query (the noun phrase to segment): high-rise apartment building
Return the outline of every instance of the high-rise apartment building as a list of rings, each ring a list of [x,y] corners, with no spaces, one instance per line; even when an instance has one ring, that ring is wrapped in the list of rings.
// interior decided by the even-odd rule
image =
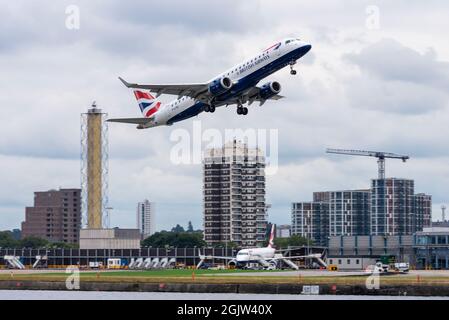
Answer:
[[[292,208],[291,235],[299,235],[313,241],[317,245],[326,245],[329,234],[329,204],[324,202],[303,202],[299,203],[293,203]]]
[[[416,231],[421,231],[425,228],[428,228],[432,226],[432,196],[426,194],[421,193],[414,195],[414,212],[415,216],[413,229]]]
[[[365,235],[369,233],[369,209],[370,190],[346,190],[344,191],[335,191],[327,192],[327,201],[323,201],[329,204],[328,213],[329,211],[329,236],[344,235]]]
[[[34,193],[34,207],[26,207],[26,215],[25,220],[22,224],[22,238],[32,236],[42,238],[54,242],[79,243],[79,231],[81,227],[81,189],[60,189]]]
[[[222,148],[210,149],[205,151],[203,163],[204,185],[203,189],[204,201],[204,238],[208,245],[230,242],[233,242],[242,247],[249,247],[262,246],[266,239],[267,219],[267,208],[265,200],[265,158],[263,152],[257,148],[250,148],[245,144],[235,140],[225,144]]]
[[[415,201],[414,186],[414,181],[407,179],[388,178],[386,179],[373,179],[371,191],[371,235],[409,235],[422,230],[423,218],[419,215],[425,212],[418,206],[424,203],[421,201]],[[418,224],[421,224],[421,229],[417,230]],[[418,205],[417,209],[414,205]],[[422,200],[422,197],[417,198]]]
[[[292,208],[292,234],[298,234],[313,240],[318,244],[324,245],[328,238],[332,236],[395,235],[410,235],[431,225],[432,196],[424,194],[414,194],[414,180],[388,178],[386,179],[374,179],[370,190],[356,190],[317,192],[313,193],[313,202],[293,203]],[[320,228],[316,227],[319,222]]]
[[[347,190],[343,191],[315,192],[313,195],[314,202],[292,203],[292,234],[297,234],[312,240],[318,245],[326,245],[329,237],[336,235],[364,235],[369,233],[369,198],[370,194],[369,190]]]
[[[155,207],[154,203],[153,203],[148,200],[144,200],[143,202],[139,202],[137,206],[137,226],[140,231],[141,237],[143,240],[155,233]]]

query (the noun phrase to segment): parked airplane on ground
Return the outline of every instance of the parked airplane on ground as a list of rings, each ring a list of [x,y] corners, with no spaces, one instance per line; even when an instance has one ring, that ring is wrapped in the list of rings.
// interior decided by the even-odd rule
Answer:
[[[311,49],[311,45],[298,39],[286,39],[272,46],[255,56],[219,75],[206,83],[151,85],[141,85],[127,82],[119,77],[122,82],[126,87],[136,89],[134,92],[143,116],[142,118],[109,119],[108,122],[118,122],[136,124],[138,129],[142,129],[164,125],[169,125],[195,116],[203,111],[213,113],[217,107],[237,104],[237,114],[246,116],[248,109],[244,104],[250,105],[257,100],[261,106],[269,99],[276,100],[283,98],[279,94],[281,90],[281,83],[274,81],[268,82],[260,87],[256,85],[263,79],[277,71],[289,65],[291,69],[291,74],[295,76],[296,72],[293,67],[297,61]],[[178,99],[164,105],[156,99],[162,94],[178,95]],[[156,98],[152,96],[151,92],[156,94]],[[148,90],[148,93],[141,90]]]
[[[274,234],[275,226],[273,225],[271,230],[269,242],[268,246],[264,248],[254,248],[242,249],[238,251],[236,257],[212,256],[203,255],[199,252],[200,261],[197,266],[197,268],[201,267],[205,260],[220,259],[230,261],[226,264],[230,266],[234,266],[238,268],[242,268],[247,266],[251,263],[256,263],[266,269],[276,269],[279,265],[280,260],[293,269],[298,270],[299,268],[295,263],[290,260],[295,259],[313,259],[320,265],[327,268],[327,264],[322,259],[322,254],[312,254],[301,256],[285,256],[274,248]]]

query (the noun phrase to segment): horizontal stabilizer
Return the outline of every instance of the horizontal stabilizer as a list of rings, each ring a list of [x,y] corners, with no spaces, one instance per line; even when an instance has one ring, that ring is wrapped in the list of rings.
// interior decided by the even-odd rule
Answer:
[[[119,118],[117,119],[108,119],[107,122],[115,122],[124,123],[135,124],[139,124],[143,125],[152,122],[153,119],[151,118]]]

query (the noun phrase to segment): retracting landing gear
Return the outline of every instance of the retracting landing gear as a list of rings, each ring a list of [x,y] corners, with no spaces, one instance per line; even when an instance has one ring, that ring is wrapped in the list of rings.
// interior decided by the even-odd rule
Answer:
[[[296,72],[298,71],[294,70],[294,66],[296,63],[297,62],[294,61],[290,62],[290,69],[291,69],[290,73],[291,75],[295,75],[298,73]]]
[[[207,105],[204,107],[204,111],[206,112],[210,112],[211,113],[215,112],[215,106],[213,105]]]
[[[237,114],[240,115],[247,115],[248,113],[248,108],[241,106],[240,105],[237,109]]]

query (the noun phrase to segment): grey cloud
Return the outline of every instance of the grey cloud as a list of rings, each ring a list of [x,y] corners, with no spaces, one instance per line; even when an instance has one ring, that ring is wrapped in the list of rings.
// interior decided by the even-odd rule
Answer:
[[[449,85],[449,63],[445,62],[437,61],[435,53],[432,49],[427,49],[426,53],[422,54],[401,44],[400,42],[392,39],[385,39],[364,48],[357,54],[348,54],[344,55],[344,59],[359,66],[361,70],[375,76],[387,81],[395,81],[410,82],[423,85],[432,85],[441,88],[447,88]]]
[[[79,186],[79,115],[95,100],[112,117],[137,117],[139,112],[131,93],[116,79],[119,75],[136,82],[179,82],[204,81],[266,46],[275,39],[297,34],[313,44],[312,52],[298,66],[299,75],[292,78],[286,68],[267,79],[281,81],[286,99],[266,103],[262,108],[252,104],[248,117],[236,117],[234,108],[220,108],[213,114],[200,114],[204,129],[215,128],[222,132],[228,128],[279,129],[280,168],[278,174],[268,178],[267,198],[273,205],[269,220],[282,223],[289,223],[289,203],[296,200],[309,200],[314,190],[367,187],[370,178],[376,175],[376,163],[370,159],[349,159],[324,155],[325,147],[365,148],[412,154],[412,160],[403,167],[388,164],[388,172],[418,179],[420,191],[434,193],[436,202],[444,202],[448,175],[447,123],[448,108],[443,108],[448,98],[441,86],[444,81],[443,65],[430,50],[424,55],[397,43],[382,43],[373,49],[379,53],[397,49],[407,63],[419,65],[419,70],[430,70],[421,77],[404,67],[384,70],[374,62],[363,22],[365,16],[364,5],[355,0],[343,8],[338,1],[316,2],[298,5],[297,1],[289,1],[283,6],[273,3],[240,1],[236,4],[169,2],[136,2],[131,4],[115,1],[40,1],[9,2],[0,22],[0,68],[5,77],[0,78],[0,109],[7,119],[0,127],[0,175],[2,179],[0,202],[1,226],[18,226],[23,217],[23,207],[32,203],[33,190]],[[135,222],[135,203],[145,198],[159,202],[157,219],[159,229],[192,220],[196,226],[201,224],[201,165],[173,165],[168,158],[173,143],[168,140],[173,129],[183,128],[192,133],[192,119],[170,127],[138,131],[132,126],[110,124],[110,200],[113,207],[113,225],[134,227]],[[71,32],[64,28],[64,7],[73,2],[81,7],[81,30]],[[428,46],[422,43],[424,32],[412,24],[400,28],[418,34],[411,40],[399,33],[395,36],[404,44]],[[382,4],[382,15],[393,16],[399,12]],[[360,68],[362,74],[345,73],[349,63]],[[367,49],[342,59],[341,54],[361,47]],[[444,54],[444,42],[435,44],[435,53]],[[392,91],[388,99],[382,94]],[[431,172],[424,164],[430,162]],[[162,97],[166,102],[174,97]]]
[[[348,100],[354,108],[368,109],[390,113],[407,114],[423,114],[444,108],[449,104],[449,98],[446,89],[449,84],[449,63],[437,61],[434,51],[430,50],[425,55],[401,45],[397,40],[385,39],[365,47],[357,54],[344,54],[343,59],[350,63],[357,65],[361,71],[360,75],[347,80],[346,89]]]
[[[449,101],[447,94],[437,88],[429,86],[417,84],[412,82],[398,81],[381,81],[361,75],[350,82],[347,87],[351,103],[354,108],[361,108],[392,113],[405,114],[419,114],[428,113],[446,107]]]

